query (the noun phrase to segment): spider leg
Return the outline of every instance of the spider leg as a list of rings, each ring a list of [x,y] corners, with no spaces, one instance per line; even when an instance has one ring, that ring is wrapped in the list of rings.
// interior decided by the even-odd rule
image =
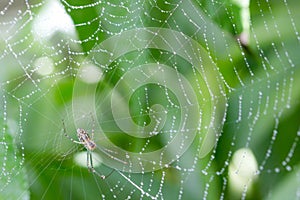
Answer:
[[[74,140],[67,134],[66,127],[64,121],[65,120],[62,120],[63,128],[63,132],[65,136],[71,140]]]
[[[92,172],[93,170],[92,155],[93,154],[89,151],[87,151],[87,166],[89,171]]]
[[[71,138],[72,140],[71,141],[78,144],[83,144],[84,145],[86,143],[74,140]]]
[[[105,179],[107,177],[105,176],[100,174],[94,169],[92,159],[92,153],[91,151],[87,151],[87,165],[89,172],[91,172],[95,174],[101,178],[101,179]]]
[[[96,173],[94,172],[96,172],[93,166],[92,153],[91,151],[87,151],[87,167],[89,171],[90,172]]]
[[[92,122],[93,122],[92,126],[92,130],[91,137],[93,141],[94,139],[94,134],[95,124],[95,120],[92,114],[93,113],[89,113],[91,114]]]
[[[63,128],[64,135],[70,140],[75,143],[80,144],[85,144],[83,142],[79,141],[77,141],[72,138],[67,134],[66,127],[64,121],[65,120],[62,120]]]
[[[115,170],[116,169],[112,169],[112,170],[109,174],[105,176],[105,178],[109,177]]]
[[[102,179],[106,179],[107,177],[107,176],[99,174],[93,167],[92,170],[93,174],[94,173]]]

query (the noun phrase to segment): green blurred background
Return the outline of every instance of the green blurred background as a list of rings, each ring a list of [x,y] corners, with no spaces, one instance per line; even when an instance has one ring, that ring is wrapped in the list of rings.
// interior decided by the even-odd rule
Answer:
[[[130,199],[150,199],[138,187],[160,199],[255,199],[299,199],[300,183],[299,154],[300,120],[299,83],[300,85],[299,56],[299,1],[293,0],[280,2],[256,1],[235,1],[231,0],[221,1],[190,0],[186,1],[101,1],[85,0],[35,1],[4,1],[0,3],[2,13],[0,19],[0,69],[1,117],[0,158],[2,165],[0,199]],[[82,62],[90,55],[93,48],[108,38],[124,31],[144,27],[166,28],[180,32],[192,38],[200,44],[215,63],[224,84],[214,83],[226,90],[226,119],[217,127],[221,129],[215,148],[206,156],[198,158],[199,148],[203,145],[197,137],[186,153],[168,168],[146,173],[123,173],[138,186],[135,186],[116,171],[108,179],[102,180],[74,161],[74,156],[84,149],[68,140],[63,134],[61,119],[65,121],[68,134],[76,139],[72,105],[74,84],[78,70]],[[105,77],[97,87],[97,103],[101,104],[101,92],[110,89],[131,66],[154,62],[175,66],[179,66],[177,70],[191,80],[191,65],[186,60],[161,50],[149,49],[137,52],[131,52],[117,59],[110,67],[117,70],[107,70]],[[166,96],[164,88],[153,84],[138,90],[133,95],[129,107],[134,120],[137,124],[150,122],[148,104],[140,104],[146,101],[151,105],[158,103],[169,109],[169,115],[180,116],[180,109],[173,108]],[[97,114],[113,143],[129,151],[140,152],[147,140],[138,139],[127,136],[117,129],[109,111]],[[164,143],[163,137],[158,136],[151,139],[148,151],[159,149]],[[104,165],[97,166],[96,170],[102,174],[109,174],[112,169]],[[167,118],[164,131],[170,130],[172,126],[172,118]],[[174,104],[180,104],[171,90],[168,96]],[[84,116],[88,127],[92,127],[93,123],[89,116]],[[242,149],[239,161],[233,162],[238,149]],[[241,170],[237,183],[231,174],[239,174],[236,170]],[[46,63],[47,68],[39,69],[40,63]],[[207,120],[210,116],[203,116],[203,121]],[[210,100],[202,101],[206,102],[210,106]]]

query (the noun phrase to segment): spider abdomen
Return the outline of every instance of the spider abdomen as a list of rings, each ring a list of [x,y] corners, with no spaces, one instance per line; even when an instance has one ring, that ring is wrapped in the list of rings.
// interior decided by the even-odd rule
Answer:
[[[77,135],[80,142],[82,142],[87,150],[92,151],[96,148],[96,143],[90,139],[90,138],[87,132],[83,129],[79,128],[78,130],[77,128]]]

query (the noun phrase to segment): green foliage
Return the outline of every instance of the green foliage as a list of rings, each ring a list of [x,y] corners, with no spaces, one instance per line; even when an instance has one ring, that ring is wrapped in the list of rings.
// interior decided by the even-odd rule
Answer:
[[[182,168],[194,165],[192,176],[186,176],[187,173],[172,167],[147,173],[124,173],[133,183],[144,183],[143,190],[153,194],[164,194],[164,199],[177,199],[179,191],[184,190],[182,199],[200,199],[199,195],[207,195],[207,199],[217,199],[224,194],[226,199],[235,199],[237,194],[229,188],[228,167],[234,151],[246,147],[251,149],[260,167],[252,189],[247,194],[247,199],[293,199],[300,188],[299,178],[300,150],[299,144],[300,76],[299,37],[298,40],[291,19],[299,28],[298,0],[289,1],[287,6],[293,15],[289,14],[282,4],[257,1],[251,1],[250,5],[244,6],[238,5],[237,1],[206,1],[202,0],[164,1],[148,1],[121,1],[67,0],[60,0],[66,11],[74,23],[79,43],[75,45],[61,45],[60,41],[70,37],[62,33],[57,33],[49,39],[41,39],[37,43],[31,33],[32,20],[25,28],[18,27],[16,36],[6,44],[0,39],[0,53],[4,55],[0,61],[6,69],[0,68],[1,93],[5,94],[7,106],[0,114],[9,111],[9,115],[17,124],[19,120],[23,131],[13,133],[1,116],[0,161],[4,161],[0,181],[0,199],[37,199],[96,199],[105,193],[106,199],[125,199],[131,195],[132,199],[147,199],[146,193],[142,198],[138,188],[125,179],[116,171],[107,180],[102,180],[83,167],[79,167],[72,158],[75,153],[81,150],[81,146],[73,143],[62,135],[62,120],[66,121],[67,133],[76,140],[76,129],[79,119],[73,119],[74,81],[80,65],[100,43],[123,31],[147,27],[166,28],[182,33],[196,41],[206,50],[207,58],[204,63],[210,63],[210,58],[215,64],[217,73],[221,74],[222,82],[216,77],[212,84],[212,88],[224,89],[227,102],[225,123],[214,125],[221,129],[215,149],[206,156],[198,157],[203,136],[199,134],[185,154],[177,160]],[[102,112],[98,116],[104,131],[110,133],[109,139],[116,145],[137,154],[150,140],[150,144],[145,152],[159,149],[166,144],[163,138],[172,134],[158,135],[148,140],[144,138],[137,139],[124,133],[113,120],[113,112],[105,110],[111,106],[110,99],[103,98],[126,72],[137,66],[153,62],[172,66],[188,80],[201,80],[203,74],[189,71],[192,65],[181,57],[168,51],[151,49],[134,51],[121,56],[109,65],[104,78],[97,87],[95,101]],[[173,91],[158,84],[150,84],[147,88],[141,87],[133,93],[128,104],[132,119],[136,124],[145,126],[151,123],[150,110],[152,105],[159,104],[171,109],[166,117],[164,131],[170,130],[173,125],[171,116],[178,116],[179,121],[182,109],[172,108],[172,104],[180,105]],[[29,75],[15,66],[30,66],[35,57],[51,55],[55,65],[53,75],[46,78],[29,71]],[[213,101],[222,101],[220,92],[217,99],[207,99],[210,90],[206,88],[205,92],[197,96],[204,114],[211,112]],[[3,45],[16,43],[26,36],[27,40],[18,47],[13,46],[10,51],[19,53],[17,58],[5,51]],[[111,169],[105,165],[95,166],[98,173],[109,174]],[[130,91],[131,87],[123,87],[120,91],[121,97],[125,97]],[[81,88],[80,96],[87,97],[90,91],[86,88]],[[211,115],[204,115],[202,124],[210,120]],[[18,113],[24,114],[28,120],[20,119]],[[86,127],[92,127],[92,120],[87,120]],[[124,187],[120,190],[115,188],[116,183]],[[241,41],[242,34],[246,35],[247,40]],[[191,88],[199,88],[198,84],[193,84]],[[137,105],[146,100],[149,104]],[[23,110],[18,110],[17,105],[22,105]],[[41,11],[33,9],[35,15]],[[251,15],[251,20],[244,16]],[[26,49],[24,54],[19,49]],[[113,47],[119,49],[121,44]],[[43,48],[51,45],[54,48]],[[126,8],[133,11],[127,13]],[[148,184],[152,184],[149,192]],[[123,5],[116,8],[115,4]],[[200,82],[202,87],[206,82]],[[168,98],[163,96],[167,92]]]

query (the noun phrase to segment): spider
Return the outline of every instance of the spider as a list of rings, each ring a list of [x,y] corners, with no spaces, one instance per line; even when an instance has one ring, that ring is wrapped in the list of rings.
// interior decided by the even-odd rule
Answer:
[[[94,168],[93,165],[92,154],[93,150],[97,147],[96,143],[94,141],[94,129],[92,129],[92,133],[91,138],[88,134],[84,129],[80,128],[77,129],[77,136],[79,141],[77,141],[72,138],[67,134],[66,129],[64,122],[62,120],[63,126],[64,135],[73,142],[77,144],[81,144],[84,145],[84,146],[87,151],[87,167],[89,171],[95,174],[101,178],[102,179],[104,179],[108,177],[114,170],[107,175],[107,176],[99,174]]]

